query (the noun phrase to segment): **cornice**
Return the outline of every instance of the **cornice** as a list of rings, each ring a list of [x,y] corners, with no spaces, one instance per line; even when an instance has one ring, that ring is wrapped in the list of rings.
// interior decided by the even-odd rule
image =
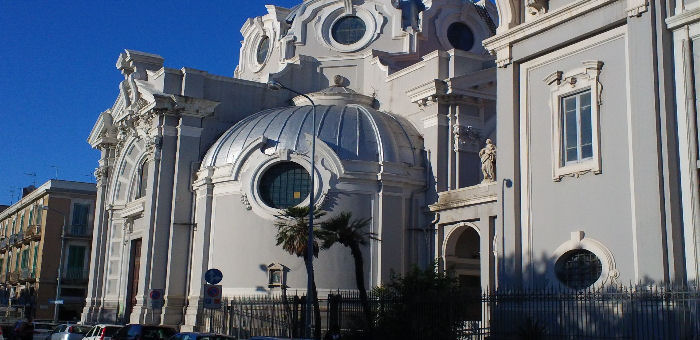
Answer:
[[[685,10],[681,13],[673,16],[666,19],[666,23],[669,29],[674,30],[679,27],[682,26],[699,21],[700,21],[700,8],[696,8],[689,10]]]
[[[576,1],[543,15],[534,21],[523,23],[504,32],[496,35],[483,41],[483,46],[492,54],[497,56],[497,66],[504,67],[512,62],[510,50],[513,43],[538,34],[542,32],[550,29],[564,22],[588,13],[612,3],[625,0],[591,0],[587,1]]]

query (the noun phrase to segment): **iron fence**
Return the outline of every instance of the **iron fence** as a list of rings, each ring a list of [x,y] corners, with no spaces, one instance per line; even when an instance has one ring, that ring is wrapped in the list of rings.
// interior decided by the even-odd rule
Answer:
[[[700,336],[700,291],[693,289],[674,289],[662,287],[642,287],[638,286],[566,291],[560,289],[516,291],[502,291],[487,293],[456,291],[438,294],[419,292],[399,295],[383,292],[369,293],[372,327],[375,338],[428,339],[695,339]],[[305,297],[296,295],[284,297],[279,295],[240,297],[225,299],[220,309],[198,312],[197,326],[199,331],[211,331],[246,339],[253,336],[301,337],[305,321]],[[367,323],[358,292],[338,291],[318,299],[322,318],[319,326],[324,334],[335,325],[344,333],[351,334],[356,338],[366,338]]]

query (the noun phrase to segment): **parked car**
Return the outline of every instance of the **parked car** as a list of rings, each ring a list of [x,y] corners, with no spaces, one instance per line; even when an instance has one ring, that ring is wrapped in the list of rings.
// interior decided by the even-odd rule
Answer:
[[[33,340],[45,340],[50,335],[52,331],[57,325],[53,323],[49,322],[33,321],[33,330],[34,328]]]
[[[20,320],[15,323],[13,328],[12,337],[10,337],[14,340],[33,340],[34,331],[34,327],[33,323],[31,323],[25,320]]]
[[[111,340],[164,340],[168,339],[177,333],[175,329],[163,326],[155,326],[135,324],[129,324],[120,329],[113,335]]]
[[[97,324],[92,327],[85,336],[84,340],[110,340],[114,334],[124,326],[119,325],[105,324]]]
[[[234,336],[225,335],[221,334],[209,333],[187,332],[183,332],[173,335],[169,340],[235,340],[238,339]]]
[[[87,332],[91,329],[91,326],[86,326],[74,324],[61,324],[54,328],[51,333],[47,340],[82,340]]]

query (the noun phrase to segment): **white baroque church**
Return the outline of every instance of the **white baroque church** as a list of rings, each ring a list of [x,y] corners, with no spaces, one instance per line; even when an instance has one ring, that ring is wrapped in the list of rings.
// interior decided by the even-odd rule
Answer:
[[[267,15],[248,19],[241,29],[244,38],[233,78],[184,67],[177,69],[165,67],[162,56],[127,49],[119,55],[116,67],[124,75],[115,103],[100,115],[87,141],[102,153],[96,173],[98,190],[88,296],[82,318],[86,322],[126,319],[135,323],[153,322],[192,329],[201,310],[204,271],[213,267],[223,271],[223,296],[277,293],[281,286],[304,293],[307,279],[303,261],[275,246],[276,216],[284,207],[313,203],[331,216],[347,211],[357,218],[371,218],[369,230],[379,236],[363,249],[367,287],[379,286],[389,280],[392,272],[401,274],[415,265],[427,268],[437,259],[441,270],[452,270],[464,284],[483,288],[494,286],[496,278],[495,241],[499,187],[488,171],[483,172],[479,152],[490,138],[496,145],[496,62],[481,43],[496,33],[497,7],[489,0],[396,1],[384,0],[306,0],[291,9],[267,5]],[[320,295],[329,290],[355,288],[353,262],[346,249],[336,246],[321,254],[315,262],[316,281]],[[165,289],[165,303],[162,309],[151,309],[147,295],[152,289]],[[312,101],[284,90],[274,91],[265,84],[272,79],[310,97]],[[316,138],[315,169],[310,167],[310,143]],[[312,192],[308,183],[311,172],[319,179]],[[318,112],[315,127],[310,119],[313,108]]]

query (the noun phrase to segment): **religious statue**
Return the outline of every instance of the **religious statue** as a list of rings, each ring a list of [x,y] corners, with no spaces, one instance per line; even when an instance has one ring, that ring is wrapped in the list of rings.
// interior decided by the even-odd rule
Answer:
[[[479,155],[482,164],[481,169],[482,169],[483,177],[482,183],[487,183],[496,181],[496,148],[490,139],[486,139],[486,144],[484,148],[480,150]]]

